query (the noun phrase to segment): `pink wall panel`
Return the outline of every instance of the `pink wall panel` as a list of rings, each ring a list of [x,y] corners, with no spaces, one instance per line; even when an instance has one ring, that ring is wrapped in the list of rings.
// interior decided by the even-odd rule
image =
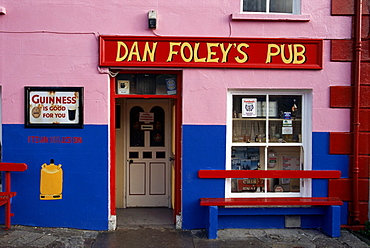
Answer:
[[[23,123],[23,109],[10,109],[13,103],[23,102],[23,89],[24,85],[35,86],[85,86],[85,124],[108,124],[109,100],[108,75],[98,72],[98,35],[164,36],[275,38],[307,38],[324,39],[324,69],[316,71],[270,70],[250,70],[184,69],[183,90],[183,106],[184,124],[226,124],[226,101],[227,88],[262,88],[313,89],[313,131],[349,131],[349,111],[340,109],[329,109],[329,86],[334,85],[349,85],[350,64],[329,62],[330,39],[349,39],[351,35],[351,16],[330,16],[331,6],[330,1],[315,0],[302,2],[302,14],[310,17],[308,22],[281,22],[232,20],[231,15],[240,12],[240,1],[210,0],[206,1],[174,0],[160,1],[102,0],[67,0],[57,3],[51,0],[25,1],[2,0],[0,5],[6,8],[7,14],[0,16],[1,68],[0,82],[3,93],[3,123]],[[147,29],[147,14],[149,10],[156,10],[158,14],[158,28],[154,30]],[[332,122],[326,121],[329,115]]]

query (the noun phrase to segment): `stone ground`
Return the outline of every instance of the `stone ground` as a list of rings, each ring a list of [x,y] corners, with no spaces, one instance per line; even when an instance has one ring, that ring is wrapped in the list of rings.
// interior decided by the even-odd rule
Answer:
[[[364,242],[347,230],[342,230],[340,238],[331,238],[317,230],[287,229],[235,229],[219,230],[218,235],[220,239],[214,240],[207,240],[204,230],[182,231],[167,227],[159,226],[149,226],[121,227],[113,232],[104,231],[100,232],[96,231],[82,230],[62,228],[47,228],[20,226],[12,226],[12,229],[7,231],[0,230],[0,247],[38,247],[55,248],[59,247],[74,248],[107,248],[126,247],[130,248],[141,247],[156,247],[213,248],[225,248],[254,247],[263,248],[267,247],[276,248],[294,247],[295,248],[342,248],[354,247],[357,248],[370,246]]]

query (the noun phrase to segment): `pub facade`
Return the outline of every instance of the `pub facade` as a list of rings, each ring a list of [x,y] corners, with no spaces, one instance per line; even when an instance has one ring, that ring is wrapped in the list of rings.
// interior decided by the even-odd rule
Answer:
[[[356,11],[340,8],[336,1],[243,1],[202,3],[191,1],[170,1],[153,3],[122,1],[118,3],[108,1],[69,1],[57,4],[39,2],[27,3],[2,2],[1,28],[2,58],[1,64],[2,162],[27,163],[28,171],[12,174],[12,189],[18,193],[12,203],[12,224],[49,227],[64,227],[97,230],[114,230],[117,226],[118,208],[159,207],[172,209],[175,227],[188,230],[207,228],[208,208],[200,204],[200,198],[296,199],[337,198],[343,203],[336,210],[336,222],[343,227],[361,227],[368,219],[368,159],[362,132],[366,132],[368,118],[362,117],[359,130],[355,113],[361,111],[361,116],[368,116],[366,103],[355,103],[357,98],[348,92],[366,91],[367,58],[357,60],[352,56],[353,22],[358,16]],[[229,214],[218,218],[217,228],[319,228],[331,221],[303,209],[298,215],[292,207],[283,213],[266,215],[261,207],[252,215],[238,215],[238,208],[230,208]],[[264,177],[202,178],[198,173],[203,170],[252,172],[286,171],[288,177]],[[301,171],[337,171],[336,178],[300,178]],[[366,9],[358,15],[368,18]],[[364,100],[366,92],[358,95]]]

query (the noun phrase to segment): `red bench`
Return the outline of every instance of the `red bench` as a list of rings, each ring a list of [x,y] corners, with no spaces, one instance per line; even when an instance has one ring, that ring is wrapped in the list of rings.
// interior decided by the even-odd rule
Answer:
[[[26,170],[27,170],[27,165],[23,163],[0,163],[0,171],[5,172],[5,188],[4,185],[4,179],[3,182],[3,192],[0,192],[0,206],[6,205],[5,206],[5,228],[6,230],[10,229],[11,225],[11,217],[15,215],[11,212],[11,198],[15,196],[17,192],[12,192],[11,189],[11,179],[10,172],[22,172]]]
[[[323,215],[324,217],[322,228],[326,233],[332,237],[340,237],[340,205],[344,204],[339,198],[327,197],[260,197],[250,198],[200,198],[200,205],[208,207],[207,235],[209,239],[216,239],[218,228],[218,216],[223,215]],[[332,179],[340,179],[341,171],[312,171],[290,170],[200,170],[198,173],[199,178],[217,179],[236,178],[293,178]],[[260,208],[266,208],[262,212]],[[247,207],[242,209],[240,206]],[[306,207],[308,206],[316,206],[314,207]],[[252,206],[254,208],[247,208]]]

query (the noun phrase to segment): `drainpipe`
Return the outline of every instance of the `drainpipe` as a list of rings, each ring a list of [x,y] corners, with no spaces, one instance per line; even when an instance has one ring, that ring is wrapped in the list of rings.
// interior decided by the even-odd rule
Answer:
[[[357,0],[355,7],[354,37],[354,54],[353,77],[354,93],[353,128],[354,136],[353,140],[354,144],[353,149],[353,165],[352,169],[353,185],[353,207],[351,215],[353,219],[354,224],[356,225],[360,224],[359,215],[360,215],[359,208],[359,143],[359,138],[360,124],[359,120],[360,110],[360,95],[361,91],[360,86],[361,83],[360,78],[361,55],[362,45],[361,37],[362,15],[362,0]]]

